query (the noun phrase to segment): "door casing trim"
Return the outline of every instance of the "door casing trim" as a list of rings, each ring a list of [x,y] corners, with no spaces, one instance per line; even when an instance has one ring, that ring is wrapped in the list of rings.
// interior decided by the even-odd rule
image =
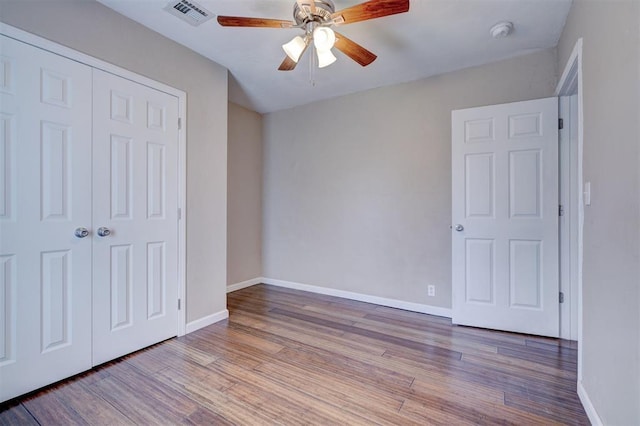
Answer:
[[[578,129],[577,140],[577,188],[571,188],[576,190],[578,195],[578,219],[577,242],[577,256],[578,268],[577,272],[578,302],[577,306],[578,336],[578,383],[582,382],[582,330],[583,322],[582,303],[583,239],[584,217],[583,160],[583,74],[582,70],[583,66],[582,59],[583,39],[579,38],[576,42],[555,90],[555,95],[559,97],[577,95],[577,114],[570,114],[569,119],[578,118],[577,129]],[[572,123],[565,123],[570,128]]]

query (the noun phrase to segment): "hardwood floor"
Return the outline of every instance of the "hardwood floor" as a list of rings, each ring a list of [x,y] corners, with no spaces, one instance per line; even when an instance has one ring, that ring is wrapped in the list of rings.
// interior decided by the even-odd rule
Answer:
[[[305,424],[388,424],[590,424],[576,394],[576,343],[451,325],[448,319],[260,284],[228,295],[229,319],[180,338],[171,339],[35,393],[0,406],[0,424],[204,424],[208,425]]]

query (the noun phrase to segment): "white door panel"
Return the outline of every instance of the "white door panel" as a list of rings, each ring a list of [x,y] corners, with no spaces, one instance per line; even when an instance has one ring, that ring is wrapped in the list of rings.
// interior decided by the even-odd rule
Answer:
[[[4,401],[89,369],[95,365],[176,335],[177,327],[177,142],[177,98],[0,35],[0,401]],[[99,226],[113,230],[110,236],[98,237]],[[87,228],[87,235],[75,236],[81,228]]]
[[[558,282],[558,162],[557,98],[538,100],[452,111],[452,217],[454,228],[452,237],[453,323],[558,337],[559,325]],[[456,224],[462,225],[463,230],[455,231]]]
[[[177,237],[178,233],[177,202],[177,131],[178,103],[175,97],[102,71],[94,70],[94,118],[93,203],[95,228],[106,227],[112,232],[107,236],[94,238],[94,281],[93,310],[94,366],[101,363],[173,336],[177,335]]]
[[[91,298],[91,237],[76,238],[73,231],[78,227],[91,228],[91,68],[0,35],[0,69],[2,73],[0,92],[0,400],[5,400],[85,370],[91,367],[91,307],[85,302]]]

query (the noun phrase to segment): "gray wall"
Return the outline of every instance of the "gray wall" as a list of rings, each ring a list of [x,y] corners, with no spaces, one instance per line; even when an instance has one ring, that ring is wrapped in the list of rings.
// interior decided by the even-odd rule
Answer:
[[[369,91],[264,115],[264,208],[263,273],[265,277],[284,280],[447,308],[451,307],[451,237],[449,228],[451,213],[451,110],[462,108],[553,96],[556,79],[556,50],[547,50],[525,56],[413,82]],[[436,297],[427,297],[427,284],[436,284]]]
[[[47,1],[1,0],[0,20],[6,23],[151,78],[187,92],[187,237],[187,321],[195,320],[226,309],[226,250],[227,108],[227,70],[199,55],[92,0]]]
[[[262,276],[262,115],[229,102],[228,127],[228,199],[227,284],[231,285]]]
[[[563,70],[577,39],[583,36],[584,181],[591,181],[593,203],[585,208],[583,286],[583,385],[595,409],[605,424],[616,425],[640,424],[640,147],[640,33],[640,4],[637,0],[621,1],[594,1],[574,0],[558,49],[559,55],[559,73]]]

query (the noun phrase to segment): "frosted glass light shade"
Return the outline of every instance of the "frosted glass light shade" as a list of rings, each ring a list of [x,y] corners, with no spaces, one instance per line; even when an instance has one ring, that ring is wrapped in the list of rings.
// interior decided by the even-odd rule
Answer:
[[[318,49],[316,49],[318,61],[318,66],[319,68],[323,68],[335,62],[337,58],[335,57],[331,51],[332,50],[326,50],[322,51]]]
[[[313,31],[314,45],[318,51],[325,51],[330,50],[334,46],[336,39],[335,34],[333,30],[327,27],[318,27]]]
[[[297,63],[301,55],[304,51],[306,47],[306,44],[303,38],[299,36],[296,36],[289,42],[281,46],[285,52],[290,59]]]

